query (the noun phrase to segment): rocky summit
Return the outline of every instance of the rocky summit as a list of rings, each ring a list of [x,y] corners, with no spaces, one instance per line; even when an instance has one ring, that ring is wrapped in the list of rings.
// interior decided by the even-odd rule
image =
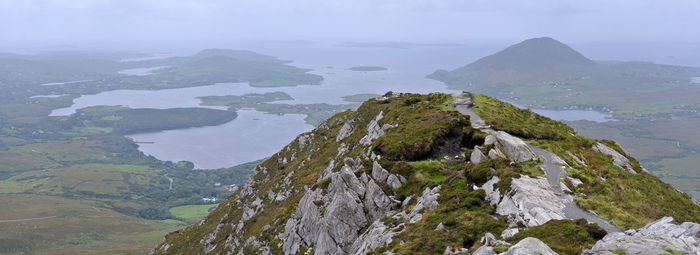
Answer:
[[[571,127],[486,96],[471,93],[418,95],[390,93],[378,98],[370,99],[356,110],[343,112],[329,119],[312,131],[298,136],[295,140],[255,168],[247,183],[198,223],[168,235],[152,254],[510,254],[700,254],[700,207],[690,197],[648,173],[614,141],[581,138]]]

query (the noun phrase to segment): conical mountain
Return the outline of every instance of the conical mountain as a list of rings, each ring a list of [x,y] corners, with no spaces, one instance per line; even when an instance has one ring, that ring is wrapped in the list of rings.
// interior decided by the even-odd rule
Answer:
[[[560,66],[567,66],[584,68],[588,68],[596,65],[596,63],[565,44],[549,37],[540,37],[526,40],[517,44],[511,46],[492,55],[484,57],[466,67],[470,69],[483,70],[502,70],[513,69],[522,71],[553,68]]]

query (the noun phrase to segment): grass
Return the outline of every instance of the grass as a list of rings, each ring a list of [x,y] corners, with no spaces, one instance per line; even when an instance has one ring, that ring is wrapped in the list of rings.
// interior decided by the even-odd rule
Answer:
[[[563,139],[570,136],[576,132],[573,129],[560,122],[552,120],[543,116],[537,114],[527,109],[518,109],[507,103],[482,95],[475,94],[474,99],[476,106],[474,110],[487,124],[514,135],[526,138],[545,139]]]
[[[101,207],[99,203],[44,195],[38,195],[17,194],[0,196],[0,202],[4,205],[0,210],[1,220],[37,218],[57,216],[52,218],[6,223],[0,223],[0,228],[13,230],[0,232],[0,254],[26,253],[61,254],[93,254],[138,253],[146,251],[157,243],[163,235],[175,229],[175,226],[170,226],[153,221],[149,221],[121,214],[112,210]]]
[[[192,224],[198,222],[202,219],[206,217],[212,209],[216,207],[219,204],[207,204],[205,205],[187,205],[175,207],[170,208],[169,210],[172,215],[178,219],[189,224]]]
[[[391,100],[387,106],[391,108],[403,108],[408,111],[385,111],[383,121],[397,121],[402,124],[392,129],[383,136],[379,137],[375,143],[375,150],[389,159],[394,160],[420,160],[429,157],[431,153],[436,153],[438,148],[445,144],[449,136],[459,137],[468,123],[467,118],[453,110],[445,110],[444,105],[451,105],[452,100],[451,96],[444,94],[430,94],[426,96],[414,95],[406,95],[400,100]]]

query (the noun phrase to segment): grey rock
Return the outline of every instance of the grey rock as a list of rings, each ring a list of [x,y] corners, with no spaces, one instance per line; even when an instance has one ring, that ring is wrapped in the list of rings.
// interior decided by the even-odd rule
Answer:
[[[438,192],[442,186],[437,186],[432,189],[427,188],[423,191],[422,196],[418,198],[416,204],[409,213],[403,211],[393,216],[394,219],[402,218],[406,219],[412,224],[417,222],[422,219],[422,215],[420,212],[425,209],[426,211],[430,211],[434,209],[438,206],[437,198],[440,196]]]
[[[630,163],[628,158],[611,148],[601,143],[598,143],[594,145],[592,149],[597,152],[607,155],[611,156],[613,160],[613,164],[623,169],[625,169],[632,173],[637,173],[633,168]]]
[[[557,255],[557,253],[553,251],[550,247],[538,239],[533,237],[529,237],[522,240],[508,249],[508,250],[500,255],[531,255],[535,254],[546,255]]]
[[[368,178],[364,172],[359,178],[354,174],[362,166],[360,160],[345,159],[343,167],[337,172],[330,172],[326,178],[330,178],[330,182],[325,192],[319,189],[315,190],[306,190],[297,207],[296,212],[286,221],[284,233],[277,236],[283,241],[282,247],[285,254],[295,254],[303,247],[313,247],[313,254],[350,254],[362,249],[372,248],[390,242],[393,235],[385,231],[386,227],[375,222],[400,206],[401,202],[397,201],[386,195],[373,179]],[[375,239],[362,239],[366,237],[377,238]]]
[[[369,228],[361,236],[356,239],[355,243],[353,243],[350,253],[359,255],[364,254],[369,254],[373,250],[386,246],[392,242],[392,238],[400,233],[400,231],[395,230],[401,227],[397,226],[396,228],[392,229],[388,227],[380,220],[375,220]]]
[[[666,248],[686,254],[700,254],[700,224],[697,223],[687,222],[677,225],[671,217],[665,217],[639,229],[622,232],[611,233],[607,235],[601,240],[596,243],[590,250],[584,251],[584,254],[614,254],[613,251],[618,250],[624,251],[627,254],[668,254]]]
[[[336,137],[336,142],[338,142],[352,135],[354,131],[355,128],[353,124],[354,124],[354,120],[350,120],[344,123],[344,124],[339,131],[337,136]]]
[[[498,149],[496,148],[492,148],[494,149],[490,149],[488,153],[488,157],[491,159],[507,158],[507,156],[502,152]]]
[[[389,174],[389,172],[382,167],[378,162],[374,161],[373,163],[372,174],[371,172],[372,178],[381,183],[385,183]]]
[[[386,184],[390,186],[393,189],[401,188],[402,184],[400,180],[396,175],[392,174],[387,178]]]
[[[515,162],[523,162],[538,158],[532,150],[524,141],[503,131],[497,131],[490,134],[485,140],[485,144],[494,144],[497,149],[504,155],[508,158]]]
[[[442,222],[440,222],[436,227],[434,230],[435,231],[440,231],[444,229],[444,226]]]
[[[488,159],[483,153],[478,146],[475,146],[473,151],[472,152],[470,157],[470,161],[474,164],[478,164],[483,161]]]
[[[576,187],[583,184],[583,183],[580,179],[576,178],[568,177],[566,178],[569,179],[574,186],[575,187]]]
[[[363,202],[367,213],[368,219],[371,221],[384,217],[390,211],[397,209],[401,203],[387,196],[379,186],[373,181],[369,181],[367,185],[366,191]]]
[[[492,233],[486,233],[480,240],[481,243],[487,246],[490,245],[495,244],[497,239],[495,237]]]
[[[519,232],[519,229],[517,228],[507,228],[509,229],[505,229],[501,234],[501,238],[506,239],[513,237],[513,236]]]
[[[464,255],[468,254],[468,249],[464,248],[453,248],[449,246],[447,246],[443,253],[443,255]]]
[[[485,191],[486,195],[486,200],[492,205],[497,205],[500,201],[501,198],[500,191],[493,186],[501,180],[496,176],[494,176],[481,187]]]
[[[482,246],[472,253],[472,255],[496,255],[498,254],[494,251],[493,247],[487,246]]]
[[[569,151],[567,151],[567,154],[571,157],[572,157],[575,162],[581,165],[586,166],[587,166],[586,162],[581,159]]]
[[[365,145],[371,145],[372,141],[378,138],[383,135],[388,129],[396,127],[396,125],[386,124],[380,126],[379,122],[383,117],[383,112],[381,112],[374,118],[376,119],[371,120],[367,127],[368,134],[361,138],[360,144]]]
[[[508,216],[511,223],[521,223],[529,227],[541,225],[552,219],[566,219],[564,209],[567,203],[573,202],[573,196],[567,194],[563,194],[549,185],[547,179],[542,177],[536,178],[532,178],[528,176],[521,176],[521,178],[513,179],[511,183],[511,190],[499,199],[498,190],[493,188],[493,184],[498,182],[497,176],[493,178],[482,187],[487,194],[486,198],[491,203],[497,203],[496,210],[496,214]]]

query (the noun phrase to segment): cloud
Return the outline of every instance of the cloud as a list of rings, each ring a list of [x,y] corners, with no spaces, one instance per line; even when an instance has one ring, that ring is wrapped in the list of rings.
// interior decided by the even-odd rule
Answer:
[[[520,1],[516,0],[206,0],[0,0],[0,44],[31,42],[43,43],[161,41],[236,40],[369,40],[462,41],[511,41],[533,36],[548,35],[575,41],[652,41],[657,40],[700,41],[700,33],[696,33],[693,28],[700,27],[700,1],[680,0],[591,0],[587,1],[559,0]]]

